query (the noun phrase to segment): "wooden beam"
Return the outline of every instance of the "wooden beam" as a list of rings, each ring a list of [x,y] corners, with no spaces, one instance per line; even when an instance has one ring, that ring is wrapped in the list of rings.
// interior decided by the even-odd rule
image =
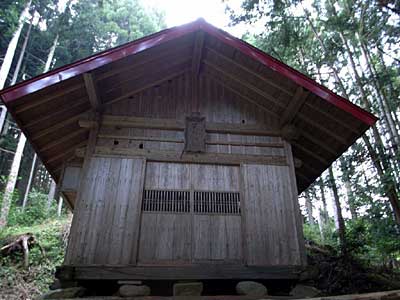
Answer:
[[[62,117],[62,116],[75,108],[82,106],[87,103],[87,98],[85,97],[76,100],[67,107],[63,109],[57,110],[56,109],[53,113],[47,114],[40,118],[36,118],[25,124],[24,125],[25,128],[29,128],[40,123],[46,122],[50,120],[55,117],[58,119],[58,121],[63,118]],[[56,117],[60,117],[60,119],[59,119]]]
[[[178,143],[184,143],[184,139],[172,138],[157,137],[147,136],[134,136],[124,135],[102,134],[98,134],[98,138],[114,139],[119,140],[119,139],[126,140],[149,141],[159,142]],[[206,145],[227,145],[234,146],[255,147],[278,148],[283,148],[283,143],[263,142],[265,143],[259,142],[248,142],[226,141],[206,141]]]
[[[46,163],[50,164],[54,163],[54,162],[64,158],[67,156],[69,157],[71,153],[72,154],[75,153],[75,149],[82,147],[85,145],[86,145],[87,141],[86,140],[82,142],[72,146],[66,149],[59,154],[52,157],[46,160]]]
[[[153,62],[161,59],[162,60],[168,61],[170,56],[176,55],[177,51],[176,47],[161,48],[159,47],[151,53],[147,51],[135,54],[135,60],[130,64],[126,64],[117,68],[113,68],[110,70],[100,74],[96,75],[97,82],[110,77],[117,74],[123,74],[124,72],[128,72],[142,66]],[[180,44],[180,52],[185,52],[187,48],[192,48],[192,41],[188,39],[184,44]]]
[[[88,95],[89,101],[93,110],[97,111],[101,110],[102,104],[99,94],[97,90],[96,84],[92,74],[90,73],[84,73],[83,76],[84,81],[86,90]]]
[[[267,84],[276,88],[291,97],[293,96],[293,93],[284,88],[278,83],[276,83],[266,78],[261,75],[256,71],[250,69],[241,64],[240,64],[236,61],[217,51],[209,47],[206,47],[207,51],[209,51],[214,55],[223,60],[229,64],[233,65],[252,75],[256,77]]]
[[[15,108],[15,113],[18,114],[28,110],[30,110],[42,104],[44,104],[57,98],[85,87],[82,83],[78,85],[74,85],[70,87],[61,89],[61,88],[56,91],[38,99],[33,101],[28,102],[30,103],[25,103],[20,105]]]
[[[280,125],[283,126],[291,123],[304,104],[309,94],[309,92],[308,91],[304,91],[302,87],[298,87],[295,94],[287,107],[284,112],[280,119]]]
[[[225,88],[229,90],[250,103],[251,103],[270,115],[276,118],[280,117],[279,116],[278,114],[272,111],[266,106],[251,98],[245,95],[232,86],[221,80],[216,76],[213,74],[207,71],[206,75],[214,81],[218,83]]]
[[[323,115],[324,118],[327,118],[335,122],[341,126],[342,126],[353,133],[358,135],[359,133],[359,131],[353,127],[349,125],[345,122],[339,118],[335,117],[332,113],[325,111],[310,103],[308,102],[310,101],[306,101],[304,105],[315,111],[315,113],[319,113],[319,114]]]
[[[337,156],[337,152],[333,150],[331,146],[324,143],[323,141],[316,138],[310,134],[305,132],[306,131],[301,131],[300,133],[300,137],[308,140],[317,146],[322,148],[323,150],[327,152],[331,155],[336,157]]]
[[[171,73],[167,74],[169,75],[159,76],[162,78],[157,78],[153,81],[151,81],[147,83],[142,86],[120,96],[110,100],[104,103],[104,106],[107,106],[111,104],[127,98],[147,89],[159,84],[163,82],[174,78],[183,74],[188,70],[184,69]]]
[[[31,136],[31,140],[34,141],[57,130],[62,128],[65,126],[75,122],[79,122],[77,121],[84,116],[85,116],[85,113],[81,113],[83,114],[80,114],[65,120],[36,133],[33,133]]]
[[[300,273],[303,268],[296,266],[275,266],[255,267],[239,265],[219,264],[209,264],[207,265],[181,266],[114,266],[64,266],[57,268],[56,277],[61,280],[159,280],[190,280],[219,279],[253,279],[297,279]]]
[[[308,149],[303,146],[298,142],[294,141],[292,141],[292,143],[295,147],[299,149],[303,152],[307,154],[309,156],[321,163],[327,166],[328,166],[331,164],[330,161],[329,161],[323,157],[315,153],[315,152]]]
[[[48,150],[61,144],[67,143],[68,141],[69,140],[83,133],[88,132],[88,129],[86,128],[81,128],[79,129],[74,131],[64,136],[59,139],[53,141],[47,144],[40,148],[39,148],[41,152],[47,151]]]
[[[223,165],[240,165],[240,163],[253,163],[277,165],[287,165],[287,161],[285,156],[269,155],[270,156],[262,155],[225,154],[219,153],[183,153],[180,151],[170,151],[129,148],[113,147],[107,147],[97,146],[95,148],[94,155],[117,157],[125,157],[129,156],[136,157],[144,157],[148,160],[152,161],[169,162],[192,163],[220,164]],[[74,152],[78,157],[82,157],[86,153],[86,148],[80,148]]]
[[[285,108],[284,104],[280,101],[274,97],[254,86],[248,82],[243,80],[243,78],[240,78],[233,74],[231,74],[227,72],[221,68],[213,64],[207,60],[204,60],[204,64],[214,70],[214,72],[219,73],[219,74],[224,76],[235,82],[235,84],[240,85],[238,86],[243,86],[264,98],[274,103],[278,106],[282,108]]]
[[[168,130],[183,131],[185,127],[183,120],[167,119],[157,119],[149,118],[131,117],[107,115],[102,115],[102,126],[111,126],[130,128],[142,128],[153,129]],[[257,125],[230,123],[206,123],[206,131],[212,133],[226,133],[248,135],[271,136],[281,136],[281,130],[268,130]],[[86,118],[80,118],[79,123],[80,127],[89,128],[95,126],[95,122]]]

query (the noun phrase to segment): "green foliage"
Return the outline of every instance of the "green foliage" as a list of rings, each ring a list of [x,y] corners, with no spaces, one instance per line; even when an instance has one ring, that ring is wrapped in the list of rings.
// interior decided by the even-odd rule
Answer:
[[[31,297],[39,295],[47,291],[49,286],[54,280],[55,267],[62,264],[66,245],[65,239],[69,229],[70,219],[68,218],[56,219],[48,218],[41,224],[30,226],[17,226],[7,227],[4,231],[0,233],[0,245],[6,244],[15,237],[23,234],[29,232],[33,234],[38,244],[33,246],[30,250],[30,262],[29,269],[23,269],[22,264],[23,258],[21,253],[16,253],[9,256],[0,256],[0,289],[2,292],[2,296],[7,297],[6,299],[25,299],[27,294]]]
[[[8,226],[29,226],[33,225],[40,224],[50,216],[54,216],[56,214],[57,206],[56,201],[52,201],[49,209],[47,209],[47,195],[34,190],[29,193],[28,199],[28,203],[24,210],[22,208],[17,202],[18,201],[13,201],[10,211],[8,222]]]

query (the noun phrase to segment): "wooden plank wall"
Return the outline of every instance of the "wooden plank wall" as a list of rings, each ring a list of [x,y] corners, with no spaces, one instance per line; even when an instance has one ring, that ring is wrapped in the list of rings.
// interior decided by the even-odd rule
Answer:
[[[104,113],[118,117],[135,117],[148,122],[149,126],[101,125],[97,135],[96,145],[90,165],[80,184],[72,231],[65,264],[94,264],[187,265],[195,263],[218,263],[260,265],[299,265],[304,264],[301,231],[301,225],[298,221],[293,160],[289,159],[286,144],[280,136],[267,134],[278,130],[278,120],[220,85],[201,75],[200,80],[200,115],[205,116],[206,124],[219,124],[216,130],[208,130],[206,138],[206,153],[192,156],[189,161],[182,162],[184,142],[184,132],[181,126],[152,126],[159,121],[168,120],[184,125],[184,118],[192,112],[190,97],[191,80],[185,75],[142,92],[126,100],[122,100],[107,107]],[[192,200],[195,191],[240,193],[240,212],[228,214],[194,213],[192,202],[190,211],[178,212],[142,210],[141,204],[143,189],[150,190],[177,190],[190,191]],[[256,128],[255,133],[226,133],[226,127],[244,128]],[[212,164],[202,157],[215,158]]]
[[[131,264],[136,262],[136,243],[138,236],[141,197],[143,181],[143,174],[145,163],[143,159],[97,158],[92,158],[87,171],[81,182],[79,194],[79,203],[75,210],[71,232],[65,260],[65,264],[102,264],[106,263],[113,264]]]
[[[278,119],[261,110],[256,106],[244,100],[219,84],[204,76],[200,76],[200,115],[204,116],[208,123],[222,124],[220,131],[208,132],[206,138],[206,153],[213,153],[247,155],[268,155],[285,156],[281,137],[276,136],[223,133],[223,124],[228,124],[239,127],[251,126],[266,131],[278,130]],[[184,121],[185,116],[191,115],[192,110],[190,98],[191,79],[187,74],[140,93],[130,99],[120,101],[112,104],[107,107],[104,114],[110,115],[143,118],[152,118]],[[165,130],[142,128],[131,128],[123,126],[102,126],[99,133],[99,137],[97,142],[98,152],[103,154],[112,149],[123,151],[127,149],[132,149],[132,155],[136,155],[144,149],[154,151],[164,150],[182,153],[184,146],[184,130]]]
[[[247,256],[247,263],[250,265],[299,265],[302,263],[300,255],[299,243],[295,219],[296,212],[293,206],[293,199],[298,196],[293,194],[288,176],[289,172],[289,167],[285,166],[274,166],[246,164],[242,166],[243,174],[243,193],[245,198],[244,209],[244,215],[246,231],[246,240],[245,244]]]

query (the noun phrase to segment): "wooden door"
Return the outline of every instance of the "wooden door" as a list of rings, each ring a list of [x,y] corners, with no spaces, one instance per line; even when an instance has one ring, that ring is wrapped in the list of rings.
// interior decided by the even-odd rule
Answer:
[[[139,251],[139,264],[185,264],[218,262],[223,263],[237,263],[241,261],[242,257],[240,201],[239,188],[239,167],[189,164],[148,162],[146,169],[145,188],[143,196]]]

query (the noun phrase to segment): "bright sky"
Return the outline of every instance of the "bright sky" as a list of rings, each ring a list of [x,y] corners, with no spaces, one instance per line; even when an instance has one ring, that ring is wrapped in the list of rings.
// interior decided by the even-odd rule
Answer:
[[[233,27],[227,27],[230,21],[229,16],[225,11],[226,4],[225,4],[220,0],[141,0],[146,5],[152,7],[156,7],[160,10],[166,11],[165,12],[167,27],[171,27],[188,23],[202,17],[208,22],[219,28],[223,29],[240,38],[246,30],[246,25],[240,25]],[[229,5],[235,8],[239,8],[242,0],[230,0]]]

